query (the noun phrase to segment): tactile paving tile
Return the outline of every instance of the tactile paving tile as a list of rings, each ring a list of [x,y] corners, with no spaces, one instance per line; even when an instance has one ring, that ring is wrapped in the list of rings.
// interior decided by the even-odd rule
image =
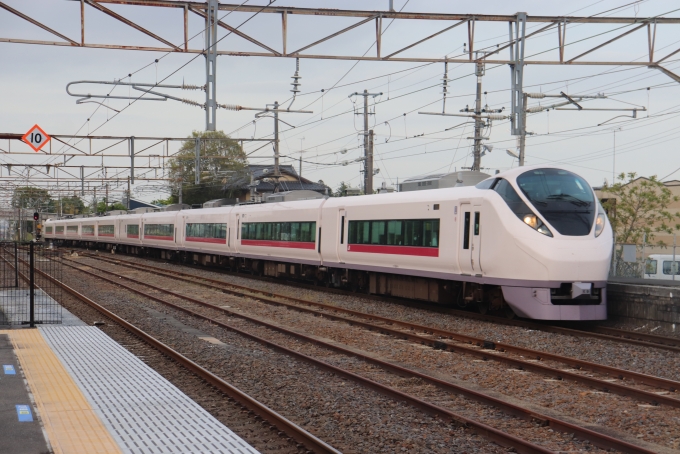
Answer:
[[[123,451],[133,454],[198,453],[258,453],[254,449],[182,392],[139,359],[110,338],[96,327],[62,327],[52,326],[39,328],[48,342],[88,399]]]

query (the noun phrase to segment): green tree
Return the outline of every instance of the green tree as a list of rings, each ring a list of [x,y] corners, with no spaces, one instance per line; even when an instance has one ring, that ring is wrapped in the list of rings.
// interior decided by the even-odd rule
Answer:
[[[351,187],[348,185],[343,181],[342,180],[334,192],[333,190],[331,195],[334,197],[342,197],[346,196],[347,189]]]
[[[648,178],[638,178],[636,173],[632,172],[627,174],[621,173],[618,177],[619,181],[611,185],[605,184],[602,191],[604,201],[603,206],[609,214],[609,218],[616,236],[616,243],[640,244],[645,234],[647,243],[654,243],[656,233],[666,233],[671,234],[676,230],[680,229],[680,213],[673,213],[668,210],[670,204],[679,200],[678,196],[673,196],[671,191],[655,176]],[[664,242],[658,241],[657,245],[664,246]]]
[[[61,210],[62,214],[67,214],[74,215],[89,213],[89,209],[79,197],[74,196],[72,197],[65,197],[61,198]],[[58,212],[59,210],[59,203],[58,201],[54,204],[56,209],[53,211]]]
[[[12,197],[12,206],[18,208],[27,208],[39,210],[48,207],[51,201],[50,193],[45,189],[35,187],[25,186],[15,188]]]
[[[178,198],[175,194],[171,195],[165,199],[156,199],[151,201],[151,204],[162,206],[174,204],[178,203]]]
[[[208,131],[202,132],[194,131],[189,139],[183,145],[175,156],[169,161],[170,167],[170,179],[174,184],[172,189],[173,200],[178,194],[178,187],[182,185],[182,203],[193,204],[200,204],[212,199],[231,197],[236,188],[225,192],[224,188],[228,183],[244,179],[247,173],[247,158],[240,145],[221,131]],[[201,184],[195,184],[195,138],[208,139],[218,139],[201,141]]]
[[[127,210],[127,207],[118,202],[111,204],[106,205],[104,201],[99,201],[96,208],[97,213],[102,213],[106,211],[121,210]]]

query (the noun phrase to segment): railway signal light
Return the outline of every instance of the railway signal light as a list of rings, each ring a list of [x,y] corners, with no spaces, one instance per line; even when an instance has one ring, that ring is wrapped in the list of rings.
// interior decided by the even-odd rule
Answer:
[[[34,221],[38,221],[39,219],[39,214],[38,212],[34,212],[33,217]]]

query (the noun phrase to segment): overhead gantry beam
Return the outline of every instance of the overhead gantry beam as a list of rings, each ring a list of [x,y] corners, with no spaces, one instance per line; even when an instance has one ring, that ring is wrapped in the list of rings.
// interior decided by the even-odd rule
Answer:
[[[489,64],[514,64],[513,60],[493,56],[513,43],[507,44],[475,57],[475,25],[479,22],[516,23],[517,15],[490,15],[415,13],[409,12],[352,10],[319,8],[301,8],[282,6],[258,6],[230,4],[220,4],[218,10],[281,15],[281,41],[280,46],[268,45],[222,21],[217,25],[259,47],[262,51],[217,50],[217,55],[368,61],[386,61],[424,63],[433,62],[468,63],[482,59]],[[189,47],[188,18],[189,11],[205,19],[207,3],[166,0],[81,0],[81,39],[79,43],[74,40],[0,1],[1,8],[59,37],[62,41],[31,40],[2,37],[0,42],[106,49],[174,52],[204,54],[203,46],[193,49]],[[657,24],[680,24],[680,18],[672,17],[639,18],[628,17],[528,16],[526,22],[546,24],[526,37],[534,36],[556,27],[558,34],[558,45],[555,49],[557,59],[551,60],[528,59],[523,62],[527,65],[609,65],[644,66],[657,65],[680,52],[680,48],[655,62],[654,57],[654,46]],[[88,43],[85,39],[85,3],[90,6],[155,39],[168,47],[131,46],[103,43]],[[185,43],[175,45],[106,7],[102,4],[171,8],[178,9],[184,15],[178,19],[178,25],[183,27]],[[336,17],[357,18],[358,22],[290,53],[287,48],[289,31],[288,21],[290,14],[316,21],[321,17]],[[386,43],[382,35],[382,19],[439,21],[450,22],[443,29],[398,50],[389,52],[383,57]],[[377,47],[375,55],[340,55],[336,53],[322,54],[303,53],[309,49],[331,39],[336,38],[372,20],[376,22],[376,41]],[[583,57],[616,41],[646,26],[648,27],[650,61],[586,61]],[[429,58],[421,56],[403,57],[398,55],[463,24],[468,24],[468,42],[467,55],[452,58],[440,57]],[[564,56],[569,45],[566,41],[566,27],[574,24],[618,24],[623,26],[611,31],[621,30],[621,34],[575,57],[569,58]]]

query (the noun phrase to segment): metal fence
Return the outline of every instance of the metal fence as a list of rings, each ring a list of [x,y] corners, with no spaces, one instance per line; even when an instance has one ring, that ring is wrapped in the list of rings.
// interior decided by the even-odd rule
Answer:
[[[680,280],[680,246],[670,245],[661,247],[659,246],[627,244],[618,243],[614,245],[610,270],[610,277],[673,280]]]
[[[45,273],[61,281],[62,276],[62,265],[60,261],[58,252],[41,243],[0,242],[0,325],[15,325],[58,324],[62,323],[62,306],[57,302],[62,300],[62,289],[43,276],[40,272]]]

